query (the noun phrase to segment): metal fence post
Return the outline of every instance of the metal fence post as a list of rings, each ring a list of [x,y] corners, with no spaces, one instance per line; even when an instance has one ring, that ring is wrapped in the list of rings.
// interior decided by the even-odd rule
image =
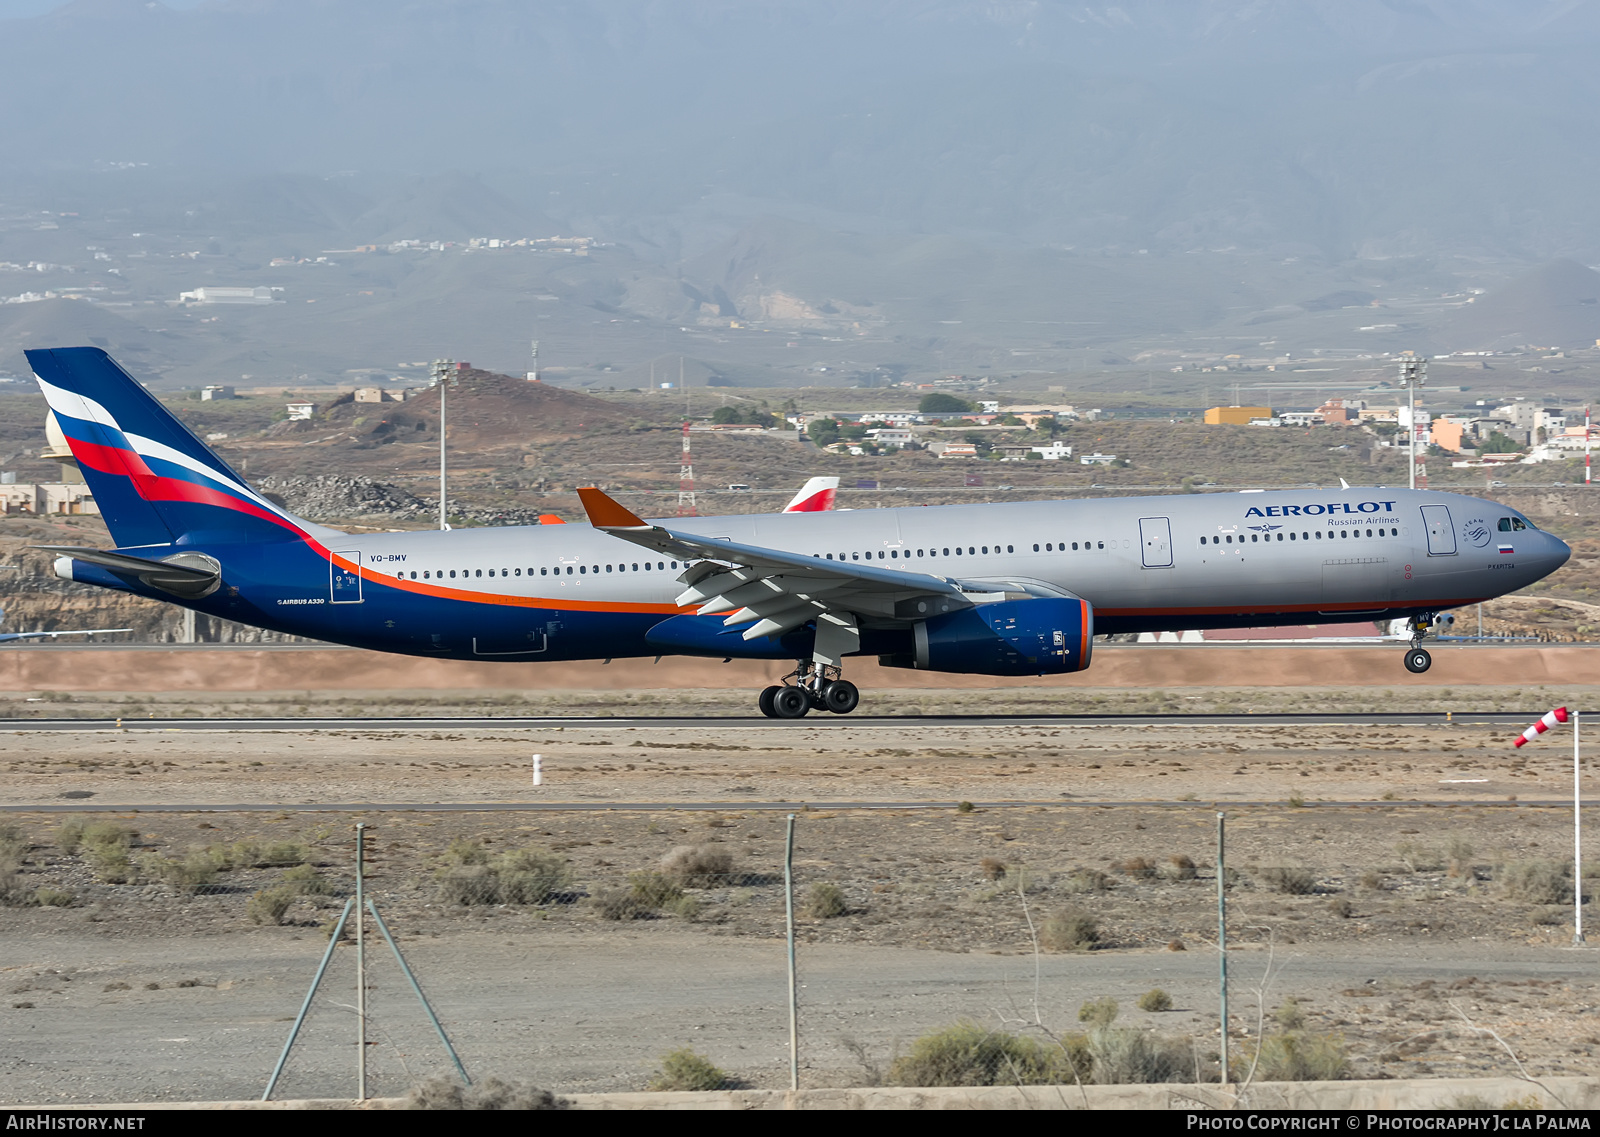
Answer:
[[[1220,965],[1219,978],[1220,1012],[1220,1081],[1223,1086],[1229,1085],[1228,1052],[1228,1030],[1229,1024],[1226,919],[1225,814],[1219,811],[1217,815],[1217,852],[1216,857],[1217,879],[1218,940]]]
[[[356,827],[356,894],[355,899],[357,971],[358,1064],[358,1101],[365,1101],[367,1097],[366,1058],[366,1029],[367,1025],[364,929],[364,844],[365,824],[359,822]]]
[[[310,1008],[314,996],[322,980],[354,903],[353,897],[346,902],[342,913],[330,936],[323,956],[299,1013],[295,1020],[283,1050],[260,1100],[269,1101]]]
[[[798,1091],[798,1049],[797,994],[793,874],[792,865],[796,814],[790,813],[787,818],[787,830],[784,867],[785,883],[789,1017],[790,1077],[790,1091]]]
[[[382,934],[390,947],[402,971],[412,988],[456,1068],[467,1085],[473,1084],[444,1029],[401,952],[397,943],[378,910],[374,902],[369,899],[367,903],[368,908]]]

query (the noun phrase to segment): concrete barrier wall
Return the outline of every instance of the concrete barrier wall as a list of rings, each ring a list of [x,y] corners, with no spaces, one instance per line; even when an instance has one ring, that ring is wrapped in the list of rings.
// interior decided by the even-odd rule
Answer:
[[[36,645],[0,649],[0,684],[12,691],[39,692],[490,690],[613,690],[699,688],[753,689],[778,680],[791,666],[780,662],[707,660],[678,657],[554,663],[500,663],[435,660],[342,648],[197,646],[135,647]],[[1118,688],[1368,686],[1379,687],[1566,684],[1595,682],[1600,672],[1600,645],[1446,646],[1432,648],[1435,664],[1424,676],[1405,671],[1402,646],[1284,646],[1206,644],[1098,646],[1090,670],[1070,676],[1009,678],[942,674],[880,667],[872,657],[849,661],[847,675],[864,689]]]
[[[571,1108],[587,1110],[946,1110],[1053,1110],[1116,1109],[1202,1111],[1243,1109],[1368,1111],[1502,1108],[1508,1106],[1575,1111],[1600,1110],[1600,1078],[1548,1077],[1536,1083],[1509,1077],[1484,1078],[1262,1083],[1243,1089],[1193,1084],[929,1088],[887,1087],[790,1091],[744,1090],[685,1093],[634,1092],[566,1095]],[[354,1109],[405,1109],[406,1098],[389,1098],[357,1103],[349,1099],[314,1100],[132,1103],[109,1105],[30,1105],[7,1107],[16,1111],[67,1112],[77,1110],[135,1113],[171,1109],[253,1110]]]

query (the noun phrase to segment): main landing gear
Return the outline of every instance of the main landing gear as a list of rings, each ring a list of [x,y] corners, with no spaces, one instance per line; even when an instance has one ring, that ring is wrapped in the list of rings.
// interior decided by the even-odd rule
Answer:
[[[843,714],[851,713],[859,704],[859,690],[852,682],[842,679],[840,668],[802,661],[790,675],[784,677],[784,684],[767,687],[760,695],[759,706],[763,715],[770,718],[799,719],[814,710]]]
[[[1430,670],[1432,659],[1430,652],[1420,646],[1423,638],[1434,625],[1436,617],[1430,613],[1411,617],[1408,623],[1412,634],[1411,646],[1405,654],[1405,668],[1413,674],[1420,674]]]

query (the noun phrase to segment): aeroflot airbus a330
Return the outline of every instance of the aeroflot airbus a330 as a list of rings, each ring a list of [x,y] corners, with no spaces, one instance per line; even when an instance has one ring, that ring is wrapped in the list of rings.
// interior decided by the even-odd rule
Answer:
[[[1419,643],[1440,611],[1510,593],[1552,573],[1570,558],[1569,547],[1510,508],[1465,496],[1379,487],[821,512],[644,521],[594,487],[578,491],[591,524],[350,535],[297,519],[258,494],[100,349],[79,347],[26,352],[117,545],[113,550],[54,547],[58,576],[176,603],[225,619],[374,650],[440,658],[529,662],[659,655],[796,660],[796,670],[758,700],[768,716],[797,719],[812,709],[851,712],[860,693],[841,673],[849,657],[874,653],[884,665],[957,673],[1019,676],[1070,673],[1089,667],[1094,634],[1407,617],[1414,635],[1405,666],[1420,673],[1432,662]]]

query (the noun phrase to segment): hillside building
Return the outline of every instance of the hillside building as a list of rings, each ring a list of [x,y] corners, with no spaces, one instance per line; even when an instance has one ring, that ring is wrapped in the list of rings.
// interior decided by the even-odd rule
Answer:
[[[1204,421],[1206,425],[1249,425],[1252,419],[1272,417],[1273,413],[1271,407],[1249,406],[1220,406],[1207,409],[1204,413]]]

